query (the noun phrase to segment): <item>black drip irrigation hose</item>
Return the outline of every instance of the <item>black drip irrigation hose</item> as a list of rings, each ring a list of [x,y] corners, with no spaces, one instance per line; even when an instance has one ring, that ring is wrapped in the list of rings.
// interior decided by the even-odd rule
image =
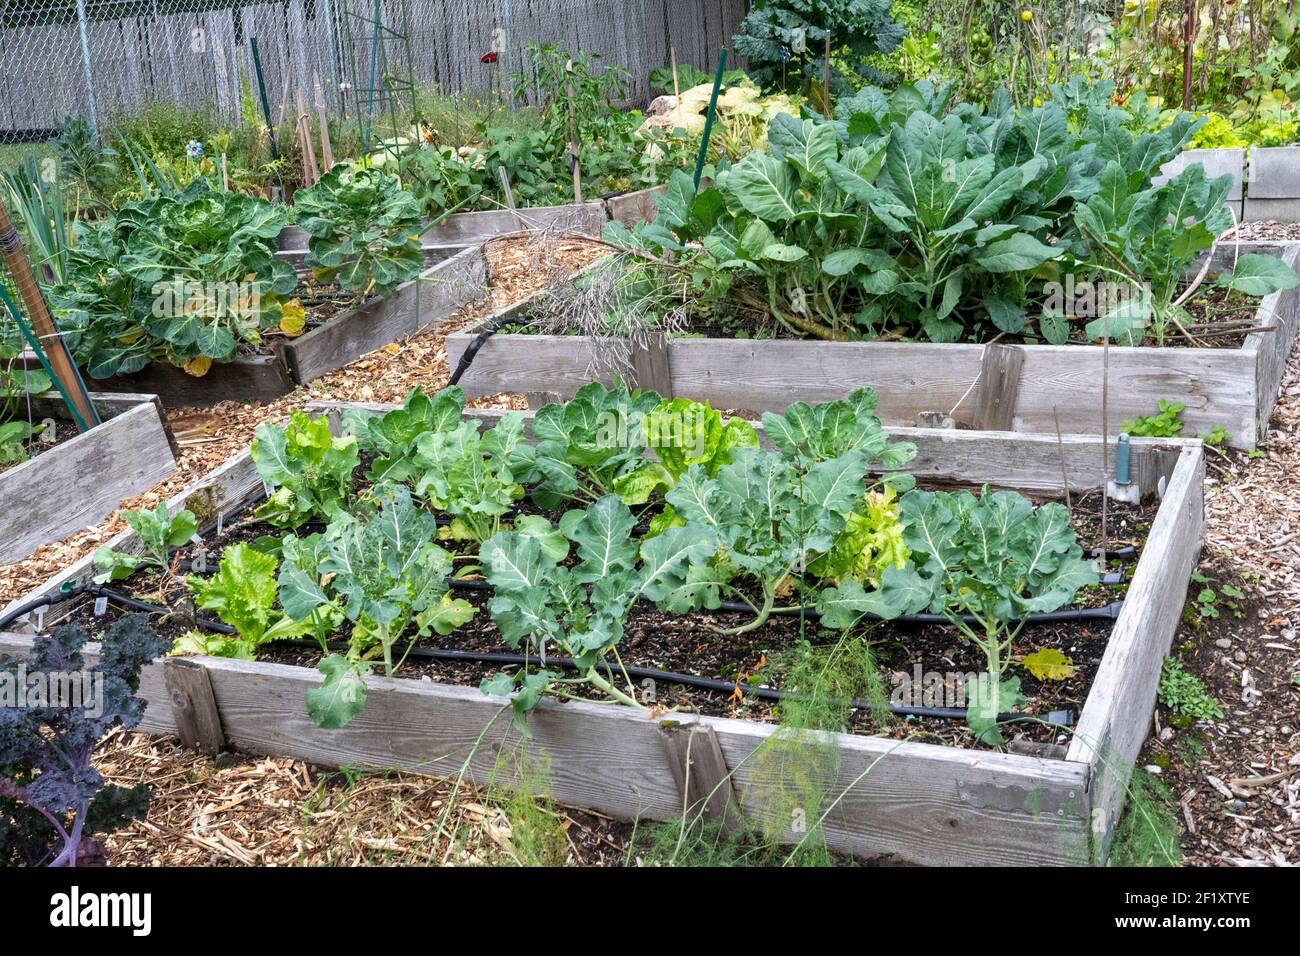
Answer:
[[[474,360],[478,352],[488,339],[499,330],[508,326],[528,326],[535,321],[536,316],[500,316],[491,320],[478,332],[473,337],[462,354],[448,382],[448,387],[457,385]]]
[[[0,628],[7,626],[18,617],[33,610],[64,602],[80,595],[101,597],[126,608],[158,614],[169,612],[167,608],[137,600],[114,590],[94,583],[81,583],[23,604],[0,618]],[[539,658],[499,652],[467,651],[443,648],[412,647],[406,656],[423,659],[516,666],[542,662]],[[656,681],[724,693],[734,693],[739,687],[738,683],[685,673],[632,666],[623,669],[629,678]],[[969,713],[965,709],[889,704],[883,705],[888,712],[898,715],[942,719],[966,719]],[[789,692],[760,687],[746,687],[741,694],[766,700],[781,701],[796,696]],[[1068,726],[1074,723],[1074,712],[1068,708],[1051,711],[1044,719],[1049,724]],[[216,633],[233,634],[236,629],[219,621],[198,619],[199,626]],[[553,657],[545,659],[544,666],[556,665],[568,670],[578,670],[578,665],[571,658]],[[1041,719],[1036,715],[1015,712],[997,715],[1000,722]],[[321,645],[308,639],[279,642],[292,647],[317,648]],[[854,710],[874,710],[880,705],[856,699],[848,703]],[[330,650],[346,650],[348,646],[336,643],[327,645]],[[616,679],[616,674],[608,664],[603,664],[610,679]],[[461,582],[467,584],[483,584],[490,588],[485,582]]]
[[[1035,612],[1022,619],[1029,623],[1055,623],[1094,620],[1116,621],[1124,605],[1123,599],[1118,599],[1100,608],[1074,608],[1049,612]],[[944,615],[924,614],[902,615],[892,619],[888,623],[921,625],[928,624],[947,624],[952,622]],[[493,587],[488,581],[448,578],[448,584],[455,590],[477,592],[493,592]],[[754,608],[742,601],[722,600],[716,610],[734,613],[754,613]],[[962,622],[968,624],[978,623],[974,615],[962,615]],[[815,610],[808,608],[801,613],[809,618],[818,618]],[[791,613],[780,617],[795,617],[799,615]]]
[[[743,687],[735,682],[689,674],[628,665],[621,670],[628,678],[688,686],[711,691],[731,694],[738,690],[745,696],[774,701],[787,700],[798,696],[790,692],[761,687]],[[578,664],[573,659],[564,657],[547,657],[543,663],[539,658],[507,653],[470,651],[439,648],[413,647],[406,656],[426,659],[467,663],[488,663],[503,666],[522,666],[529,664],[555,665],[567,670],[579,670]],[[966,719],[969,713],[966,709],[900,705],[889,703],[883,707],[895,715],[951,719]],[[1044,720],[1048,723],[1065,726],[1073,724],[1075,715],[1070,708],[1051,711],[1044,719],[1032,714],[1013,712],[998,714],[998,721],[1003,722],[1015,720]],[[880,706],[867,701],[854,699],[847,702],[852,709],[871,711]],[[282,643],[294,647],[319,648],[319,643],[308,640],[291,640]],[[617,680],[618,674],[608,663],[602,663],[608,679]],[[346,650],[346,646],[330,644],[330,650]]]

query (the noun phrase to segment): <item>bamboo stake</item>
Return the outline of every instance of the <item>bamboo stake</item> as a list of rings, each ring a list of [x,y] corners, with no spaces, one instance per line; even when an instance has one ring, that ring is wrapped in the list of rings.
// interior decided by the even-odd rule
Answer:
[[[573,99],[573,93],[572,72],[573,66],[571,58],[566,64],[566,92],[568,104],[569,150],[571,170],[573,175],[574,197],[575,203],[582,203],[581,186],[581,177],[576,117]]]
[[[328,116],[321,83],[318,73],[313,72],[315,103],[318,115],[319,132],[321,145],[321,166],[323,174],[331,171],[334,164],[328,124]]]
[[[0,248],[14,281],[14,285],[26,307],[29,321],[45,352],[51,368],[65,392],[71,399],[85,427],[81,430],[89,430],[98,420],[97,414],[86,393],[66,348],[49,312],[32,270],[30,262],[22,247],[22,240],[11,222],[5,204],[0,199]]]
[[[297,104],[298,114],[297,127],[304,160],[304,173],[309,185],[313,185],[319,180],[320,176],[310,129],[310,118],[306,108],[305,95],[300,87],[297,91]]]
[[[670,47],[670,60],[673,82],[673,87],[674,97],[676,101],[675,106],[680,106],[680,93],[677,63],[675,53],[675,48]]]

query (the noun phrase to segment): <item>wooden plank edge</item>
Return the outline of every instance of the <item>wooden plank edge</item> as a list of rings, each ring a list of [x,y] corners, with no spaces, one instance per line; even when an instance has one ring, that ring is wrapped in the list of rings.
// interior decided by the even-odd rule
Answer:
[[[1092,832],[1094,861],[1103,862],[1120,815],[1132,766],[1146,737],[1154,707],[1159,674],[1180,619],[1190,575],[1198,560],[1204,528],[1204,452],[1199,446],[1183,449],[1126,593],[1125,606],[1114,626],[1065,759],[1088,764],[1093,808]]]

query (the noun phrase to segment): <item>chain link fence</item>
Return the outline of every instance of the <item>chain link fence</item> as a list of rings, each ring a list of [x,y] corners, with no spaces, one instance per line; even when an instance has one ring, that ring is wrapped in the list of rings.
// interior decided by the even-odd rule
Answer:
[[[719,48],[728,46],[747,10],[747,0],[283,0],[237,4],[226,0],[0,0],[0,142],[35,142],[48,138],[64,116],[81,117],[95,128],[155,100],[210,110],[216,117],[236,120],[251,101],[261,103],[252,46],[255,39],[273,121],[292,117],[299,90],[309,105],[323,104],[333,115],[347,115],[377,87],[404,83],[449,94],[505,89],[511,72],[526,68],[525,45],[534,41],[588,52],[632,71],[632,96],[640,102],[649,94],[647,72],[668,63],[671,49],[680,62],[711,70]]]

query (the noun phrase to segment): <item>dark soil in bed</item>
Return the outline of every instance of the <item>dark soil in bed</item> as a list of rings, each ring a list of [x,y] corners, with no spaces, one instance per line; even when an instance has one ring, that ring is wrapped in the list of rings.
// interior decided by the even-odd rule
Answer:
[[[663,708],[764,721],[778,720],[780,703],[753,696],[752,688],[787,689],[786,678],[801,641],[829,651],[839,640],[867,641],[888,690],[920,674],[938,674],[949,688],[985,668],[982,652],[950,625],[882,623],[866,625],[845,639],[843,632],[820,629],[814,617],[774,616],[761,628],[741,635],[721,635],[718,630],[747,622],[746,615],[721,611],[679,616],[663,614],[647,603],[634,607],[618,649],[624,665],[688,674],[728,682],[726,692],[655,681],[655,703]],[[1010,676],[1018,676],[1029,702],[1026,712],[1039,716],[1067,708],[1078,716],[1106,647],[1112,624],[1109,619],[1027,624],[1014,643]],[[172,640],[193,627],[184,576],[189,570],[190,548],[173,555],[173,573],[164,581],[158,570],[143,571],[112,587],[120,593],[180,612],[155,619],[159,632]],[[870,708],[851,709],[847,730],[963,746],[977,746],[961,720],[894,715],[882,723]],[[482,581],[472,581],[454,591],[480,609],[473,619],[449,635],[422,638],[415,647],[482,653],[523,653],[506,647],[490,617]],[[408,657],[395,676],[474,686],[497,671],[516,667],[471,661],[430,659],[417,654]],[[1131,506],[1109,502],[1107,508],[1107,548],[1112,553],[1128,544],[1141,550],[1158,505]],[[224,548],[277,530],[250,518],[255,504],[246,503],[225,514],[221,536],[206,528],[208,574],[216,568]],[[1093,493],[1073,500],[1073,524],[1085,549],[1101,545],[1101,495]],[[1044,649],[1058,650],[1074,663],[1074,674],[1065,680],[1039,681],[1018,663],[1023,656]],[[1123,581],[1090,588],[1079,595],[1075,606],[1102,607],[1121,598],[1136,561],[1111,557],[1108,570],[1122,573]],[[323,654],[313,640],[264,646],[258,659],[313,668]],[[1005,736],[1024,738],[1014,745],[1031,749],[1063,743],[1069,736],[1033,720],[1011,726]],[[99,632],[121,611],[110,601],[106,616],[95,617],[91,600],[76,606],[68,619]],[[578,684],[575,694],[601,700],[601,692]],[[343,650],[350,630],[346,621],[334,638]],[[950,706],[952,701],[918,699],[902,703]]]

